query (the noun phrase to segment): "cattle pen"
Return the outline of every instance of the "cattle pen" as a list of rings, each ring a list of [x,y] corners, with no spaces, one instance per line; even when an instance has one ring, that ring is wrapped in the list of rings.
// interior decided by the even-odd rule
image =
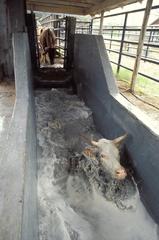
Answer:
[[[151,9],[157,9],[158,5],[154,7],[152,0],[147,0],[143,13],[141,28],[135,30],[138,34],[138,38],[134,42],[127,40],[127,32],[135,31],[127,26],[127,20],[129,12],[123,12],[124,20],[124,25],[117,28],[103,27],[104,20],[115,15],[105,15],[105,12],[121,7],[138,2],[137,0],[86,0],[51,0],[45,1],[41,0],[7,1],[0,1],[0,81],[0,151],[0,240],[137,240],[159,240],[159,234],[159,176],[159,165],[158,161],[159,151],[159,131],[149,118],[120,94],[112,69],[108,54],[115,51],[118,55],[117,70],[122,68],[121,57],[127,55],[135,60],[135,66],[133,70],[131,91],[133,92],[138,74],[144,74],[138,70],[141,61],[151,61],[158,65],[158,59],[150,59],[149,55],[153,48],[158,49],[157,28],[147,28],[148,20]],[[37,33],[37,25],[36,16],[37,12],[47,12],[52,13],[53,20],[47,16],[42,23],[43,27],[52,29],[56,36],[56,44],[54,64],[42,60],[47,52],[40,48],[40,37]],[[117,50],[113,50],[113,43],[119,43],[118,39],[113,38],[113,31],[121,40]],[[145,75],[153,81],[158,82],[158,76]],[[136,45],[136,53],[131,53],[127,50],[132,48],[131,44]],[[83,22],[79,16],[90,15],[89,20]],[[99,20],[98,33],[94,23]],[[144,42],[145,35],[148,42]],[[65,14],[61,18],[59,14]]]

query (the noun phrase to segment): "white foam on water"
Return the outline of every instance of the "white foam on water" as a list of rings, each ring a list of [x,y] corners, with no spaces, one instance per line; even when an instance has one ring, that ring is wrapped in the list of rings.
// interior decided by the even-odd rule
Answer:
[[[70,175],[68,172],[68,148],[70,141],[70,136],[73,131],[73,136],[76,141],[75,134],[79,134],[78,129],[87,127],[82,121],[90,116],[90,110],[86,108],[82,102],[75,96],[68,95],[65,91],[59,90],[52,90],[54,91],[36,92],[36,99],[37,123],[37,135],[39,144],[38,153],[38,191],[39,213],[39,234],[40,240],[155,240],[159,239],[157,233],[158,227],[151,218],[144,207],[141,201],[138,192],[131,200],[134,204],[134,209],[122,210],[117,207],[115,203],[108,201],[93,188],[91,193],[84,179],[77,175]],[[72,124],[75,120],[76,128],[72,127],[67,128],[72,121]]]

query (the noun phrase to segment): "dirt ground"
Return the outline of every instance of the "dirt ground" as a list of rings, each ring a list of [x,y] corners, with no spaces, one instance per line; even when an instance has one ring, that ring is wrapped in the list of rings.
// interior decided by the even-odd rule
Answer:
[[[61,58],[55,58],[55,61],[53,65],[50,65],[48,56],[46,56],[46,60],[48,62],[45,62],[45,60],[42,58],[40,58],[40,67],[43,68],[43,67],[48,68],[55,68],[56,69],[63,68],[64,64],[64,60]]]
[[[13,84],[3,83],[5,82],[0,82],[0,153],[1,153],[0,155],[2,155],[2,152],[4,148],[5,141],[9,127],[10,122],[13,110],[13,108],[15,100],[15,91],[14,86]]]
[[[15,92],[15,87],[14,83],[12,83],[0,81],[0,93],[4,92],[13,93]],[[13,94],[13,98],[15,98],[15,94]]]
[[[121,94],[130,102],[137,107],[142,111],[148,115],[151,119],[157,128],[158,128],[159,114],[159,97],[155,96],[151,96],[141,93],[135,93],[134,95],[132,94],[128,91],[129,87],[129,85],[127,82],[120,80],[118,80],[117,83]]]

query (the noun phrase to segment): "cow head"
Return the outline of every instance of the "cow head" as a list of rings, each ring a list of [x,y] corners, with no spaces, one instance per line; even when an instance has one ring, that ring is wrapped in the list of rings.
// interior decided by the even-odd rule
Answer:
[[[110,173],[112,177],[117,179],[119,180],[126,179],[124,178],[128,175],[127,174],[124,168],[125,167],[122,167],[120,163],[120,159],[119,148],[122,142],[123,142],[127,135],[123,135],[123,136],[117,138],[113,140],[103,139],[97,140],[99,141],[92,141],[92,145],[98,148],[98,149],[100,156],[100,160],[103,167]]]

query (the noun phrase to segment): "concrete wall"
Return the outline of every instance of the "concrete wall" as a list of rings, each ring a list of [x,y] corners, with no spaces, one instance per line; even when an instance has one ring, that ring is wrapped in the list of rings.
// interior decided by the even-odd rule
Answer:
[[[126,143],[126,147],[131,157],[133,166],[135,167],[136,174],[140,180],[138,185],[141,193],[142,198],[148,210],[155,220],[159,223],[159,183],[158,185],[159,177],[159,136],[147,117],[124,99],[118,92],[111,68],[109,60],[105,50],[104,42],[102,36],[82,35],[76,35],[75,40],[74,69],[75,67],[74,76],[79,94],[83,97],[88,106],[93,110],[94,120],[99,131],[108,139],[112,139],[125,133],[128,133],[128,137]]]
[[[9,131],[3,153],[1,157],[0,186],[0,240],[38,240],[37,207],[37,188],[36,165],[36,138],[33,94],[32,94],[30,57],[27,34],[25,33],[16,33],[13,40],[14,58],[14,66],[16,89],[16,101]]]

